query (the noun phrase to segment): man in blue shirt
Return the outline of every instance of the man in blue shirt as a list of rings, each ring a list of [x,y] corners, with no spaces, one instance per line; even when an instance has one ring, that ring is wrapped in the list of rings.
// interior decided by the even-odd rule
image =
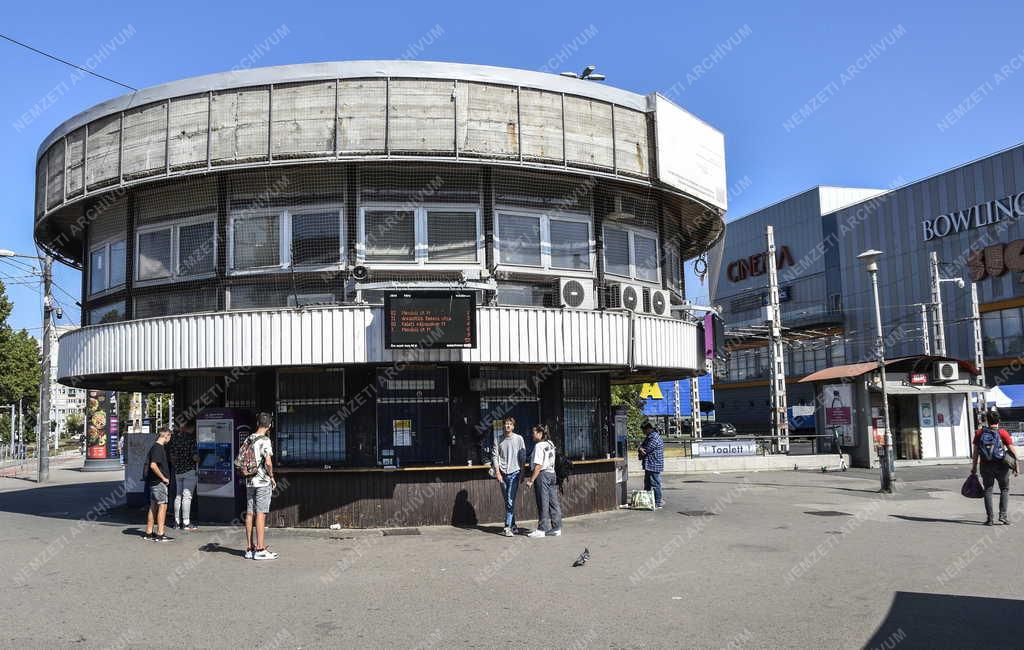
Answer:
[[[644,490],[654,490],[656,508],[661,508],[665,505],[662,497],[661,474],[664,469],[664,443],[659,433],[649,422],[645,422],[641,429],[645,436],[644,440],[638,448],[638,453],[645,473],[644,482]]]

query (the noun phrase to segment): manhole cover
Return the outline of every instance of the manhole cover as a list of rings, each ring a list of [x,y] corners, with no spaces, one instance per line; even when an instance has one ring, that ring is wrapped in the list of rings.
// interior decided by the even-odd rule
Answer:
[[[851,513],[844,512],[831,510],[823,510],[821,511],[805,511],[804,515],[807,514],[817,516],[827,517],[852,516]]]
[[[419,529],[415,528],[403,528],[401,529],[392,529],[384,530],[382,534],[384,536],[413,535],[421,535]]]
[[[713,512],[701,510],[694,510],[692,511],[679,511],[679,514],[686,516],[692,517],[711,516],[717,516]]]

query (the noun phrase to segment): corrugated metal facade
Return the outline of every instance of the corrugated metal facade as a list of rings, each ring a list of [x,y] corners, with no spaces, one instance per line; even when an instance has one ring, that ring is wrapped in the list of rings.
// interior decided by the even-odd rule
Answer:
[[[438,350],[408,351],[383,349],[382,309],[378,307],[343,307],[324,309],[216,313],[138,320],[86,327],[65,335],[61,340],[58,373],[60,381],[103,375],[242,367],[387,363],[394,361],[582,365],[626,367],[630,359],[630,317],[626,313],[502,307],[478,308],[478,347],[471,350]],[[697,363],[697,326],[683,321],[634,316],[634,365],[696,371],[704,365]]]

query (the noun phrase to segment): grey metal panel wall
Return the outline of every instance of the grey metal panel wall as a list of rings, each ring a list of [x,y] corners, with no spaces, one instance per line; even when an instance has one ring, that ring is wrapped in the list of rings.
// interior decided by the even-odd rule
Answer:
[[[838,223],[850,223],[851,231],[840,239],[844,299],[846,303],[847,329],[852,339],[847,356],[852,361],[867,358],[873,349],[873,306],[869,278],[855,255],[870,247],[886,252],[879,262],[879,277],[884,326],[888,355],[917,354],[923,349],[920,332],[900,336],[901,324],[904,330],[919,328],[919,308],[913,303],[930,302],[928,263],[930,251],[936,251],[941,261],[958,265],[958,269],[946,268],[945,277],[962,277],[969,283],[969,275],[964,265],[972,243],[989,239],[989,243],[1006,242],[1024,237],[1024,231],[1019,221],[1010,221],[1000,235],[994,225],[951,234],[924,242],[921,223],[937,216],[1024,191],[1024,147],[1016,147],[834,212]],[[974,356],[970,315],[969,288],[961,289],[947,283],[942,288],[948,353],[968,360]],[[983,303],[1024,295],[1024,288],[1014,274],[1008,273],[1002,277],[986,279],[978,284],[979,300]]]
[[[256,366],[327,365],[402,361],[582,365],[626,367],[632,357],[639,367],[679,369],[696,372],[704,365],[697,360],[697,328],[692,322],[635,316],[631,355],[630,316],[625,313],[510,307],[482,307],[478,309],[478,347],[471,350],[388,350],[383,348],[383,310],[378,307],[344,307],[338,308],[212,313],[129,321],[86,327],[64,335],[61,340],[57,373],[61,380],[101,375]]]

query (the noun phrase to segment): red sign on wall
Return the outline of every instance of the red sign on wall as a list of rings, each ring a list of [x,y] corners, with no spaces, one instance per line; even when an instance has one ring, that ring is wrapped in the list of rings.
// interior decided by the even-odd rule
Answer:
[[[746,258],[730,262],[727,267],[727,277],[732,282],[739,282],[748,278],[763,275],[768,271],[766,266],[767,252],[752,255]],[[794,265],[794,260],[787,246],[780,246],[776,258],[776,269]]]

